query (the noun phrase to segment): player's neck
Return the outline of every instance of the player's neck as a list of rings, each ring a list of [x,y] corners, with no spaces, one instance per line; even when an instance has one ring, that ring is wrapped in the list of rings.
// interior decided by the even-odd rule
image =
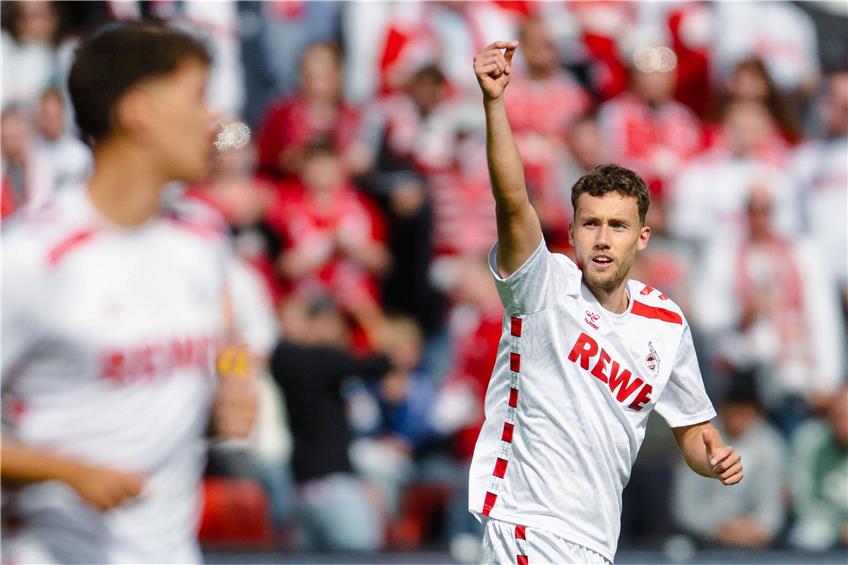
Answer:
[[[118,143],[96,148],[94,169],[88,185],[88,193],[94,207],[107,221],[120,226],[131,227],[143,224],[158,212],[160,197],[165,181],[150,165],[149,160],[142,154],[132,148]]]
[[[614,289],[609,291],[602,289],[586,285],[589,290],[598,301],[603,308],[608,311],[617,314],[625,313],[629,306],[630,298],[626,290],[626,278],[619,286]]]

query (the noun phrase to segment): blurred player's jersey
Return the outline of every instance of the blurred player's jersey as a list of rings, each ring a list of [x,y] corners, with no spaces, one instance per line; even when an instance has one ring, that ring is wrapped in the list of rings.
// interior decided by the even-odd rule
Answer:
[[[673,428],[711,420],[716,415],[703,386],[688,326],[678,306],[656,290],[630,279],[627,284],[629,308],[619,315],[605,310],[582,282],[581,270],[564,255],[549,253],[543,241],[530,259],[506,280],[498,275],[495,246],[488,258],[506,312],[497,359],[485,400],[485,421],[476,446],[470,473],[470,510],[476,515],[546,530],[613,560],[620,529],[621,497],[645,434],[647,418],[654,407]]]
[[[111,225],[97,214],[83,188],[72,188],[33,212],[26,212],[10,221],[3,231],[2,380],[4,405],[4,432],[25,444],[96,465],[144,474],[146,482],[140,497],[103,514],[89,507],[67,486],[51,481],[4,493],[11,514],[20,518],[21,528],[5,530],[4,559],[14,562],[187,562],[200,560],[195,537],[200,501],[198,488],[205,461],[204,439],[215,385],[214,352],[224,324],[222,297],[227,249],[225,240],[198,209],[175,205],[142,225],[131,229]]]

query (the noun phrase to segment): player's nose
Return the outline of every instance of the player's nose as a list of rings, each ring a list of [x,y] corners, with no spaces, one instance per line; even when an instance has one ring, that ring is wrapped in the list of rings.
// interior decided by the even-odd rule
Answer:
[[[595,232],[595,242],[594,244],[595,248],[599,248],[604,249],[609,248],[609,227],[603,223]]]

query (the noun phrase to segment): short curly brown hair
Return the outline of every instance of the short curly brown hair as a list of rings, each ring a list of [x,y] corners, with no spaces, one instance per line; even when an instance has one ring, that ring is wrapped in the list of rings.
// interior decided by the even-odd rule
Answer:
[[[623,196],[636,198],[641,225],[644,225],[648,209],[650,205],[650,195],[644,180],[637,174],[631,170],[614,164],[603,164],[595,167],[589,172],[578,179],[572,188],[571,201],[576,214],[577,200],[581,194],[587,193],[592,196],[598,197],[611,192],[615,192]]]

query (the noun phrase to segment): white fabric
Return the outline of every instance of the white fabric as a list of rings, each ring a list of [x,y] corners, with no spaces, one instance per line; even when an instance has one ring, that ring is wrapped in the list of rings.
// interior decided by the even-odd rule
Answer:
[[[54,181],[55,191],[86,183],[93,169],[93,159],[90,149],[82,142],[69,134],[64,134],[54,141],[49,141],[43,138],[39,139],[36,144],[37,149],[50,164]]]
[[[493,518],[545,530],[597,552],[612,562],[620,530],[621,496],[642,441],[648,416],[655,407],[672,428],[711,420],[716,415],[704,390],[688,327],[678,307],[665,296],[631,279],[626,286],[631,298],[627,312],[618,314],[605,311],[582,282],[582,275],[573,262],[563,255],[549,253],[543,241],[528,262],[504,280],[497,274],[495,245],[488,258],[506,313],[498,355],[485,400],[485,421],[475,449],[470,475],[470,511],[481,518],[488,492],[498,495],[489,515]],[[498,457],[509,461],[503,479],[494,476]],[[511,336],[512,316],[521,318],[521,337]],[[518,374],[510,369],[511,352],[521,354]],[[636,314],[645,310],[677,321],[667,321]],[[512,442],[502,440],[506,425],[514,425]],[[517,408],[510,407],[511,388],[517,388]]]
[[[793,236],[798,233],[800,225],[798,196],[792,183],[788,182],[785,172],[764,162],[749,158],[735,158],[721,151],[708,153],[684,167],[668,196],[669,208],[667,214],[670,232],[677,238],[699,244],[708,244],[719,238],[732,239],[745,233],[746,221],[746,205],[751,189],[760,185],[772,191],[775,198],[775,220],[778,233],[787,236]]]
[[[824,265],[831,269],[838,284],[843,288],[848,287],[848,227],[845,220],[845,216],[848,206],[848,137],[845,136],[828,141],[820,140],[808,142],[797,149],[794,153],[790,168],[790,176],[803,200],[806,205],[806,223],[812,237],[826,259]]]
[[[36,210],[14,217],[3,233],[2,375],[4,400],[22,408],[14,414],[7,410],[5,432],[25,444],[90,463],[146,475],[143,493],[132,502],[102,514],[85,505],[70,487],[51,482],[32,485],[15,492],[12,512],[24,519],[19,543],[12,539],[9,548],[22,547],[22,559],[33,552],[33,543],[57,562],[182,562],[199,560],[195,537],[200,500],[198,487],[205,460],[204,440],[215,383],[214,350],[224,325],[222,299],[226,245],[222,235],[207,230],[181,213],[179,219],[163,214],[134,229],[111,226],[93,208],[84,189],[74,186]]]
[[[712,4],[716,18],[713,50],[715,54],[716,67],[722,79],[729,77],[735,65],[745,58],[755,56],[763,59],[778,88],[794,90],[803,86],[818,74],[819,66],[816,30],[811,18],[800,8],[789,2],[716,2]]]
[[[481,562],[485,564],[506,564],[513,565],[517,563],[519,554],[526,557],[528,565],[555,564],[594,564],[605,565],[611,562],[598,553],[579,545],[571,543],[560,537],[543,530],[525,527],[524,539],[516,538],[516,525],[496,520],[487,520],[483,537]]]

